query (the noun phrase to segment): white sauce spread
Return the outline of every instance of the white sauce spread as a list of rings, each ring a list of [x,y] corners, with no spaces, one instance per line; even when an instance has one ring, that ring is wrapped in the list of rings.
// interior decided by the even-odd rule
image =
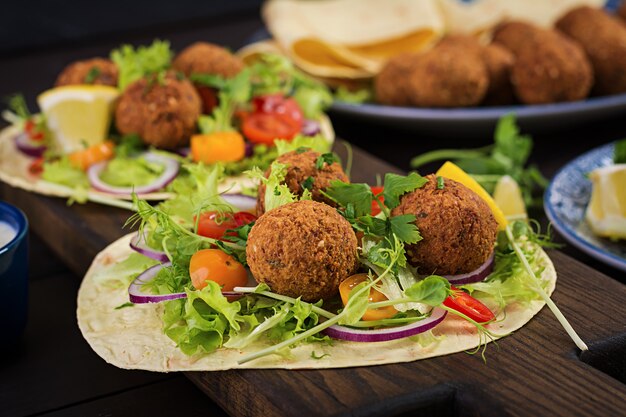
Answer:
[[[17,234],[17,230],[10,224],[4,221],[0,221],[0,249],[6,245],[11,241],[12,241]]]

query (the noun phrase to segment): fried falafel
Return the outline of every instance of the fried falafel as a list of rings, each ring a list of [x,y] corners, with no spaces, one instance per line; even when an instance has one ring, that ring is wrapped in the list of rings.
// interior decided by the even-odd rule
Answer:
[[[613,94],[626,92],[626,25],[616,17],[611,15],[603,10],[584,6],[572,10],[556,22],[556,27],[563,33],[577,41],[584,49],[593,67],[595,75],[595,81],[593,92],[600,95]]]
[[[190,137],[196,130],[196,123],[201,111],[201,102],[197,92],[191,83],[184,79],[180,79],[172,73],[168,73],[162,79],[156,75],[138,80],[129,85],[120,98],[115,113],[116,126],[121,134],[138,134],[146,144],[165,149],[172,149],[187,145]]]
[[[506,49],[496,44],[491,44],[484,47],[482,51],[482,56],[486,66],[489,78],[489,86],[483,103],[487,105],[502,105],[514,103],[515,99],[513,88],[511,81],[511,73],[515,60],[514,55]]]
[[[494,43],[502,45],[515,55],[515,61],[511,70],[511,80],[516,96],[524,104],[539,104],[579,100],[587,97],[593,84],[594,77],[591,65],[581,46],[576,42],[562,35],[556,30],[539,28],[524,22],[509,22],[497,28],[494,34]]]
[[[420,273],[427,274],[455,275],[473,271],[483,264],[493,252],[496,240],[498,225],[488,205],[475,193],[460,183],[446,178],[442,189],[437,188],[437,177],[431,174],[425,177],[429,180],[424,186],[402,196],[398,207],[392,209],[391,216],[409,214],[415,215],[415,222],[423,238],[420,242],[406,246],[408,262],[417,267]]]
[[[382,69],[376,76],[374,80],[375,97],[378,102],[386,105],[399,106],[408,106],[412,104],[408,93],[408,82],[410,74],[416,62],[419,58],[419,54],[400,54],[388,60]]]
[[[172,63],[172,68],[183,73],[188,77],[194,74],[210,74],[219,75],[226,78],[230,78],[238,74],[244,67],[243,61],[221,46],[205,42],[196,42],[183,50],[176,56]]]
[[[489,81],[486,67],[480,55],[469,49],[441,46],[432,49],[420,55],[411,72],[408,82],[408,94],[412,103],[417,106],[424,107],[461,107],[478,105],[483,99],[487,91]]]
[[[118,68],[111,60],[102,58],[93,58],[74,62],[65,67],[56,79],[55,86],[78,85],[86,84],[101,85],[116,87],[118,82]]]
[[[330,298],[337,294],[339,284],[358,269],[357,240],[351,225],[333,208],[325,204],[312,201],[298,201],[274,209],[259,217],[249,234],[246,250],[247,261],[253,275],[258,282],[266,283],[274,292],[311,302]]]
[[[336,208],[336,204],[331,200],[324,196],[321,192],[327,188],[333,180],[338,180],[344,182],[349,182],[348,177],[339,163],[335,161],[329,164],[324,162],[319,170],[317,162],[321,154],[312,150],[296,150],[283,154],[277,158],[276,162],[287,165],[287,170],[284,181],[291,192],[298,196],[302,196],[304,190],[303,186],[306,186],[311,192],[313,200],[325,203]],[[266,186],[262,184],[258,188],[257,209],[257,215],[262,215],[265,211],[265,207],[264,203],[266,190]],[[271,168],[267,170],[265,177],[268,177],[271,171]]]

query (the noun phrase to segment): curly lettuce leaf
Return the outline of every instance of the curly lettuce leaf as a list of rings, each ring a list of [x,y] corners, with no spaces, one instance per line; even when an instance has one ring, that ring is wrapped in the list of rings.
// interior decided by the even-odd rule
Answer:
[[[132,45],[125,44],[112,51],[110,55],[111,60],[117,65],[119,71],[118,84],[118,89],[123,90],[131,83],[147,75],[156,74],[169,68],[173,54],[168,41],[155,40],[150,46],[140,46],[135,49]]]

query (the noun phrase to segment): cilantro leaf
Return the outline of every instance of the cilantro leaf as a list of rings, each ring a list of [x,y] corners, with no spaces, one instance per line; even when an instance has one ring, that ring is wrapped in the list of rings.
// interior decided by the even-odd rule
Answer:
[[[397,236],[403,242],[411,244],[419,242],[422,238],[415,223],[416,217],[411,214],[405,214],[392,217],[389,219],[391,232]]]
[[[386,173],[384,181],[384,189],[383,193],[385,204],[390,210],[398,206],[400,202],[400,196],[421,187],[429,181],[427,179],[414,172],[406,176],[390,173]]]
[[[331,165],[335,162],[339,162],[338,158],[334,153],[330,152],[331,153],[325,153],[319,156],[316,160],[316,169],[319,170],[323,169],[324,165],[324,164]]]
[[[91,84],[100,76],[101,72],[100,68],[93,66],[89,71],[85,77],[84,82],[86,84]]]
[[[349,203],[353,206],[355,217],[358,217],[370,214],[372,201],[374,196],[370,188],[367,184],[353,184],[347,183],[337,180],[333,180],[323,193],[325,195],[342,206],[343,207],[347,207]]]
[[[313,177],[310,176],[304,180],[301,184],[301,188],[304,190],[308,190],[311,191],[313,187],[314,181]]]
[[[617,164],[626,163],[626,139],[621,139],[615,143],[614,152],[614,163]]]

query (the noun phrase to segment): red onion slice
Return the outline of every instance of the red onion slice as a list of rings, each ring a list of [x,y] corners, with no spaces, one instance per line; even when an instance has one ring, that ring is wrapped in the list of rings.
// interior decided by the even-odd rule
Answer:
[[[478,282],[483,280],[493,271],[494,265],[495,255],[493,252],[488,259],[479,267],[475,270],[465,274],[455,275],[443,275],[451,284],[460,285]]]
[[[397,327],[368,330],[356,329],[338,325],[334,325],[322,331],[330,337],[336,339],[358,342],[377,342],[388,341],[408,337],[430,330],[440,323],[447,316],[447,311],[440,308],[434,308],[431,313],[430,317],[420,321],[403,326]]]
[[[159,190],[163,188],[173,180],[177,176],[179,169],[179,163],[175,159],[156,153],[149,152],[142,155],[147,161],[164,165],[165,169],[161,175],[156,180],[149,184],[136,187],[117,187],[106,183],[100,179],[100,175],[107,165],[109,161],[100,162],[89,167],[87,174],[91,185],[94,189],[111,194],[122,195],[130,195],[133,191],[138,195],[151,193]]]
[[[130,302],[137,304],[146,303],[154,303],[188,297],[185,292],[157,295],[145,293],[142,289],[143,285],[154,279],[157,274],[162,268],[171,266],[171,263],[159,264],[151,267],[139,275],[133,280],[128,289],[129,297]]]
[[[184,157],[188,157],[190,155],[191,151],[190,147],[183,147],[175,150],[175,152],[179,155]]]
[[[160,262],[169,262],[169,258],[167,256],[165,252],[160,251],[153,249],[149,247],[145,244],[145,239],[138,233],[134,236],[133,236],[130,242],[130,247],[137,252],[152,259],[156,260]]]
[[[37,143],[32,142],[26,133],[21,133],[15,136],[14,141],[17,149],[22,153],[30,157],[38,158],[41,157],[47,148],[45,145]]]
[[[319,122],[315,120],[307,119],[303,121],[303,124],[301,129],[301,133],[305,136],[314,136],[321,132],[321,127]]]
[[[247,211],[254,212],[256,209],[256,198],[247,195],[239,194],[222,194],[221,197],[228,203],[236,208],[240,211]]]
[[[159,294],[157,295],[144,292],[142,288],[144,284],[150,282],[162,268],[171,266],[170,261],[165,263],[156,265],[149,268],[135,278],[129,286],[128,290],[130,302],[137,304],[150,303],[157,303],[176,299],[187,298],[187,294],[184,292],[165,294]],[[226,297],[238,297],[246,294],[233,291],[222,291],[222,294]]]

